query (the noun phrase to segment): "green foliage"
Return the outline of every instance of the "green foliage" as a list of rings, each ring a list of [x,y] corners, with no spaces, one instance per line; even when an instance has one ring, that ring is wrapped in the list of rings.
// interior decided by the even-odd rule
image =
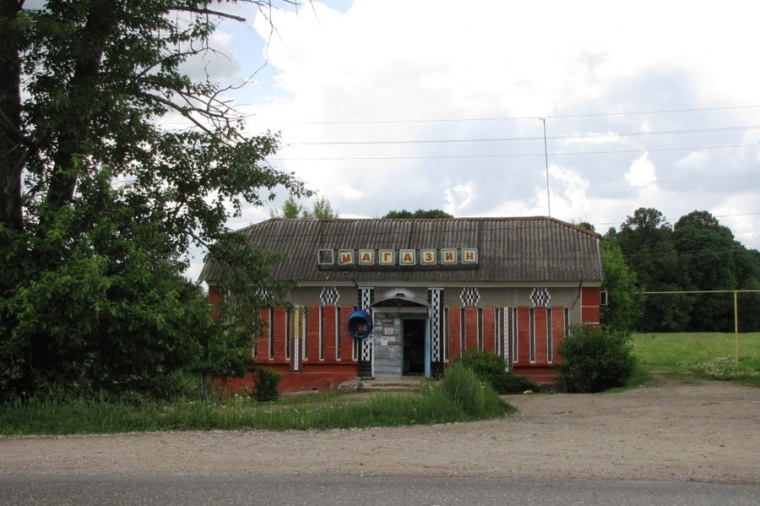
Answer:
[[[626,310],[624,318],[618,318],[619,308],[612,307],[622,300],[627,308],[633,309],[639,290],[653,292],[730,290],[738,289],[751,290],[760,286],[760,252],[748,249],[733,239],[732,232],[707,211],[694,211],[680,218],[672,228],[657,209],[639,208],[621,226],[619,232],[612,227],[604,237],[603,248],[606,277],[605,285],[610,293],[610,307],[603,309],[603,322],[629,329],[635,312]],[[729,331],[733,329],[733,301],[730,293],[718,294],[649,294],[641,304],[642,316],[635,328],[640,331]],[[740,312],[740,328],[744,331],[760,331],[760,294],[740,294],[740,305],[748,309]],[[630,280],[620,268],[610,270],[611,265],[622,266],[609,247],[620,248],[625,263],[636,278]],[[612,294],[613,286],[619,282],[621,287],[618,293]],[[633,280],[639,288],[623,288],[631,285]]]
[[[712,290],[735,289],[737,285],[733,252],[734,246],[733,234],[727,227],[721,226],[711,214],[704,211],[694,211],[678,220],[674,228],[673,239],[679,259],[679,265],[684,274],[684,288],[688,290]],[[693,296],[694,310],[684,331],[730,331],[733,327],[733,300],[729,294],[718,296],[706,294]]]
[[[462,356],[455,359],[453,363],[460,363],[467,368],[472,370],[480,380],[486,382],[499,394],[507,394],[520,393],[526,390],[539,390],[538,385],[524,377],[515,375],[507,370],[507,365],[504,358],[494,353],[483,351],[467,350]]]
[[[601,289],[608,291],[608,305],[601,308],[601,321],[608,326],[632,331],[639,325],[641,317],[641,305],[644,300],[644,296],[637,284],[636,274],[628,267],[620,247],[607,238],[603,238],[601,242],[604,271],[604,280]]]
[[[263,402],[267,402],[276,401],[279,397],[278,387],[282,378],[281,374],[269,368],[263,367],[256,367],[254,371],[254,391],[253,396],[256,401]]]
[[[224,224],[246,204],[262,205],[279,186],[298,196],[306,191],[293,176],[273,169],[265,160],[279,147],[278,134],[250,136],[222,90],[214,81],[195,80],[181,70],[188,61],[212,50],[213,32],[224,18],[232,23],[234,17],[213,12],[205,0],[96,1],[42,2],[39,9],[24,9],[24,2],[0,0],[0,112],[0,248],[3,264],[0,285],[0,399],[64,388],[87,396],[102,390],[116,394],[137,391],[156,396],[175,395],[177,377],[244,373],[251,337],[261,327],[256,309],[272,301],[252,297],[250,285],[282,293],[266,274],[272,260],[241,241]],[[183,274],[192,248],[209,248],[209,258],[226,263],[234,274],[226,286],[235,296],[217,309],[223,317],[214,324],[200,288],[184,280]],[[183,118],[188,128],[162,128],[167,117]],[[251,5],[271,8],[270,1],[249,1]]]
[[[560,344],[558,351],[562,358],[559,368],[561,373],[559,386],[564,390],[570,392],[597,392],[614,387],[623,386],[633,371],[635,363],[630,340],[631,335],[624,331],[584,324],[572,327],[568,336],[564,338]]]
[[[296,403],[291,397],[275,402],[259,403],[251,397],[233,397],[224,399],[186,400],[182,399],[166,402],[144,399],[138,402],[113,397],[107,394],[88,398],[62,397],[58,398],[36,397],[29,399],[15,398],[0,406],[0,435],[114,433],[136,431],[181,430],[235,430],[246,429],[275,430],[321,430],[341,428],[359,428],[463,422],[498,418],[514,412],[514,408],[502,400],[488,385],[484,385],[467,369],[457,365],[457,370],[441,384],[429,383],[418,393],[389,393],[373,395],[369,400],[349,394],[339,395],[299,396]]]
[[[664,291],[675,290],[684,285],[684,272],[679,268],[678,255],[672,239],[673,229],[659,210],[651,208],[639,208],[622,224],[618,233],[610,237],[615,245],[619,246],[625,258],[626,262],[635,273],[640,287],[645,291]],[[693,300],[683,295],[664,298],[647,298],[643,304],[639,330],[677,330],[683,328],[689,321]]]
[[[331,204],[326,197],[321,197],[314,202],[312,210],[310,216],[316,219],[333,219],[338,218],[338,211],[333,209]]]
[[[425,210],[419,209],[412,213],[412,212],[406,210],[396,211],[391,211],[381,218],[385,219],[428,219],[449,218],[453,218],[453,216],[441,210]]]
[[[484,385],[472,369],[470,369],[460,363],[454,363],[446,370],[441,388],[446,397],[461,409],[465,414],[475,414],[481,411],[485,405]]]
[[[318,219],[322,220],[331,219],[337,219],[339,216],[337,210],[333,210],[332,205],[326,197],[322,197],[315,200],[311,209],[304,205],[296,201],[294,196],[290,195],[280,210],[270,210],[270,216],[274,218],[297,219]],[[306,195],[312,195],[308,191]]]

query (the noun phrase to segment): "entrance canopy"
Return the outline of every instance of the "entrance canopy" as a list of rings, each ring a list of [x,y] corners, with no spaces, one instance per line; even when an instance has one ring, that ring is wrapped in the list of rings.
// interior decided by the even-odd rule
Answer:
[[[392,295],[371,305],[374,308],[389,308],[412,307],[422,307],[429,308],[430,306],[427,302],[411,295],[400,292]]]

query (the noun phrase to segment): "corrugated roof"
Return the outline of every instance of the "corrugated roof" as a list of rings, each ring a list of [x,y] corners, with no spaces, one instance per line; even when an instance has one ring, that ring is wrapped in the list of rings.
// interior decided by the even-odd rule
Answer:
[[[460,282],[468,283],[504,283],[601,282],[603,276],[598,234],[552,218],[529,217],[525,218],[463,218],[441,219],[338,219],[328,220],[276,218],[247,227],[239,231],[267,252],[287,254],[287,259],[277,265],[273,273],[275,279],[305,282],[389,282],[398,281],[429,284]],[[365,249],[429,249],[477,248],[479,260],[476,266],[445,267],[441,266],[351,267],[319,266],[318,250]],[[200,279],[211,283],[218,278],[223,267],[212,261],[204,266]]]

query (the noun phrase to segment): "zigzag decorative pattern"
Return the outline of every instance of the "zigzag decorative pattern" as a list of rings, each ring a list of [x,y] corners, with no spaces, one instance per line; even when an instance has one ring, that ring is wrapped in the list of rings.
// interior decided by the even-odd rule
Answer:
[[[333,306],[337,305],[339,299],[339,295],[338,291],[336,287],[324,287],[321,292],[320,297],[322,304],[326,306]]]
[[[463,289],[460,298],[462,302],[462,305],[466,307],[471,306],[477,306],[480,299],[480,297],[478,289],[474,287],[468,287]]]
[[[549,292],[547,288],[544,287],[540,288],[534,288],[531,294],[530,298],[534,306],[539,307],[547,307],[551,297]]]

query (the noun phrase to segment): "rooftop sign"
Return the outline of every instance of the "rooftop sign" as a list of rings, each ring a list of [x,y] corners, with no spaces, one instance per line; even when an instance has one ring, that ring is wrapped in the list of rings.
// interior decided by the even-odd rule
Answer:
[[[336,266],[340,267],[357,266],[423,266],[454,266],[458,265],[469,266],[478,265],[478,248],[428,248],[422,249],[318,249],[318,265],[323,266]]]

